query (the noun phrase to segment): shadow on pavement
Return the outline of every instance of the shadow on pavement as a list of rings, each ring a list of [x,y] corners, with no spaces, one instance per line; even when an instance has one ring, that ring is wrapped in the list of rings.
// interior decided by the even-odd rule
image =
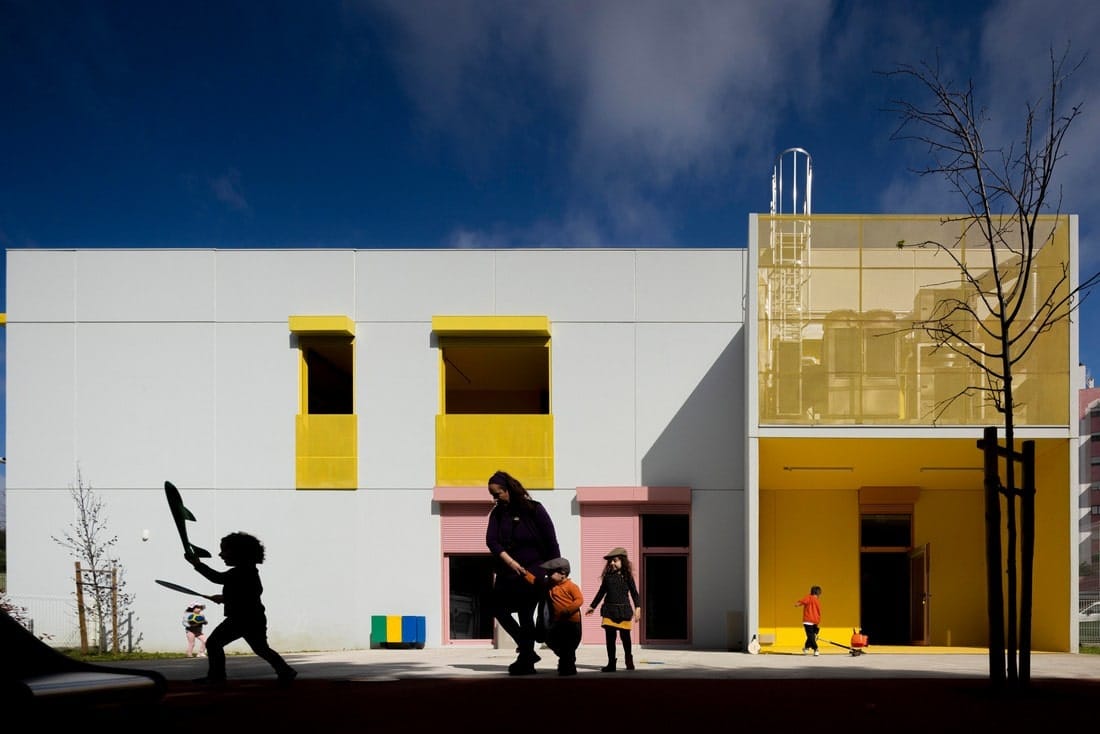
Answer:
[[[806,727],[825,732],[929,732],[1020,731],[1041,727],[1095,724],[1099,682],[1064,679],[1033,680],[1028,690],[996,694],[985,680],[948,678],[784,680],[629,678],[584,673],[571,679],[544,674],[521,678],[460,678],[359,682],[343,680],[300,680],[288,687],[266,680],[231,681],[222,688],[211,689],[192,683],[170,682],[166,695],[155,707],[134,711],[111,707],[85,710],[80,717],[82,727],[115,732],[307,732],[313,734],[340,732],[408,732],[443,726],[447,732],[515,731],[536,734],[609,725],[638,732],[676,730],[702,723],[732,728],[759,725],[774,731]]]

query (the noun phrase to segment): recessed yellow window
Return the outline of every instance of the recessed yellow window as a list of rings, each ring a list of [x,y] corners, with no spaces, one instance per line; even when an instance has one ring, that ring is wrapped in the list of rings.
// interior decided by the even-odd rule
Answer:
[[[434,316],[433,329],[438,341],[441,364],[441,414],[437,416],[436,437],[437,486],[479,486],[498,468],[511,472],[529,488],[553,488],[553,420],[551,412],[551,357],[548,319],[538,316]]]
[[[299,386],[299,412],[296,418],[296,486],[300,489],[356,489],[358,476],[357,455],[357,420],[354,397],[354,323],[347,316],[290,316],[289,325],[300,353]]]

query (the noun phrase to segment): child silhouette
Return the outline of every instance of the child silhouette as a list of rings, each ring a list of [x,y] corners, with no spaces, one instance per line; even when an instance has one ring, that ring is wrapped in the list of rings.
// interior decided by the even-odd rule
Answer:
[[[261,599],[263,589],[257,568],[265,559],[264,546],[258,539],[248,533],[236,532],[221,538],[219,556],[230,569],[216,572],[195,555],[186,553],[185,558],[201,575],[211,581],[222,584],[222,593],[209,598],[224,605],[224,619],[209,636],[206,642],[209,665],[207,675],[195,682],[223,684],[226,678],[225,646],[242,637],[257,655],[267,661],[274,669],[281,683],[289,683],[298,675],[268,643],[266,614]]]

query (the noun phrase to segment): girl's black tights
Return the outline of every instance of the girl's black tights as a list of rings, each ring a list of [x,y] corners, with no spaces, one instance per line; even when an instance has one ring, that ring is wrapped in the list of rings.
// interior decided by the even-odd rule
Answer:
[[[630,630],[605,627],[605,633],[606,647],[609,661],[615,658],[616,632],[621,641],[624,651],[624,655],[628,658],[632,655],[632,651],[630,634]]]

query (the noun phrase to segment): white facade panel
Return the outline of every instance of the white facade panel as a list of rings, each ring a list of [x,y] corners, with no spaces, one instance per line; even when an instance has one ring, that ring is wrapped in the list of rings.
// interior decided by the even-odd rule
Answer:
[[[635,327],[631,324],[594,324],[558,323],[553,326],[552,353],[552,407],[555,418],[555,482],[559,487],[596,486],[632,486],[638,484],[638,466],[636,428]]]
[[[433,315],[544,315],[551,321],[555,489],[536,493],[554,519],[562,554],[573,562],[576,582],[584,584],[576,486],[692,486],[693,645],[726,647],[728,610],[743,605],[742,491],[744,356],[740,253],[633,251],[219,251],[9,252],[10,272],[29,281],[8,292],[9,594],[44,609],[72,598],[73,566],[70,554],[49,539],[60,534],[74,513],[68,489],[79,470],[104,501],[135,600],[136,626],[144,650],[182,650],[186,643],[179,620],[190,599],[151,583],[160,577],[214,592],[186,563],[161,490],[166,479],[178,486],[197,521],[188,525],[191,539],[216,555],[221,536],[242,529],[264,541],[269,559],[260,567],[273,644],[280,651],[368,647],[372,614],[425,615],[428,646],[440,646],[446,609],[439,509],[433,498],[440,365],[430,320]],[[358,490],[295,490],[295,418],[299,403],[299,354],[286,323],[292,314],[348,314],[356,319],[354,390],[359,442]],[[15,315],[33,312],[62,323],[22,323]]]
[[[692,492],[691,532],[693,540],[692,562],[693,618],[693,647],[707,649],[744,649],[743,640],[744,623],[730,626],[731,619],[743,616],[745,608],[744,542],[744,492],[727,489],[697,490]]]
[[[215,318],[214,279],[215,255],[213,251],[195,250],[80,250],[76,257],[77,286],[75,290],[76,316],[78,321],[131,322],[211,321]]]
[[[57,321],[68,322],[74,319],[76,251],[7,250],[7,281],[6,286],[7,316],[9,323],[17,321],[29,321],[40,322]]]
[[[356,410],[359,416],[359,467],[360,485],[365,488],[432,488],[435,484],[435,420],[439,410],[440,374],[439,351],[431,345],[431,321],[408,324],[357,324],[356,351]]]
[[[532,493],[534,498],[543,504],[553,521],[561,555],[571,561],[571,571],[570,578],[580,586],[582,582],[580,523],[578,511],[574,502],[575,491],[571,487],[549,491],[540,490]]]
[[[76,458],[88,479],[119,488],[156,487],[168,478],[182,486],[205,487],[213,486],[215,461],[214,419],[216,398],[214,389],[215,357],[213,324],[169,323],[80,324],[76,331],[75,407]]]
[[[74,383],[75,357],[74,325],[70,324],[36,324],[9,323],[7,327],[6,355],[34,355],[36,359],[9,358],[6,364],[7,456],[6,475],[9,503],[14,492],[25,489],[66,487],[72,479],[76,463],[74,425],[75,388]]]
[[[264,587],[263,601],[268,613],[270,638],[276,650],[339,648],[342,640],[358,641],[362,620],[356,612],[356,588],[370,563],[359,551],[360,535],[363,531],[364,497],[349,491],[226,491],[218,490],[218,537],[240,529],[258,537],[265,545],[267,560],[259,568]]]
[[[500,251],[497,256],[494,289],[496,296],[496,314],[548,315],[552,323],[559,321],[631,321],[635,318],[634,265],[635,254],[630,251],[581,250]]]
[[[639,321],[671,322],[744,321],[745,250],[661,250],[657,251],[639,251],[637,255],[637,317]]]
[[[199,599],[156,585],[155,579],[165,579],[179,583],[207,594],[220,593],[220,588],[198,575],[184,559],[179,537],[166,506],[163,483],[144,489],[105,490],[91,477],[84,475],[103,502],[110,532],[119,539],[112,551],[122,562],[126,592],[135,595],[134,644],[145,650],[184,650],[186,641],[181,622],[187,606]],[[215,493],[209,490],[196,490],[180,485],[186,505],[195,515],[198,522],[188,523],[191,540],[214,555],[212,567],[223,568],[217,558],[219,525]],[[207,609],[212,623],[221,622],[220,605],[210,603]],[[142,540],[147,530],[149,539]]]
[[[496,313],[493,286],[494,282],[495,256],[491,251],[448,250],[420,251],[363,251],[356,253],[357,273],[357,321],[429,321],[433,315],[491,315]]]
[[[282,322],[257,324],[219,323],[216,328],[216,365],[215,410],[216,464],[215,485],[222,488],[248,488],[293,489],[295,485],[295,428],[299,402],[300,351],[292,342],[285,318]]]
[[[637,327],[638,439],[642,486],[689,486],[695,489],[725,488],[742,481],[744,436],[742,396],[730,386],[743,384],[744,355],[740,324],[642,324]]]
[[[10,475],[6,495],[8,520],[7,531],[7,592],[12,600],[33,614],[36,634],[51,634],[57,641],[50,644],[60,645],[70,636],[69,629],[75,630],[75,562],[67,550],[53,540],[51,536],[62,537],[75,518],[74,504],[69,493],[69,483],[75,484],[75,475],[65,484],[53,489],[26,489],[16,486],[14,477]]]
[[[367,497],[361,525],[357,530],[361,537],[352,580],[358,592],[356,615],[369,641],[370,615],[424,615],[426,619],[427,646],[437,647],[441,644],[442,584],[441,576],[442,556],[438,515],[432,513],[432,490],[365,490],[359,493]],[[334,609],[334,614],[345,614],[344,610]]]
[[[343,315],[351,317],[355,309],[355,254],[347,250],[230,251],[216,252],[216,276],[217,318],[218,322],[287,322],[289,315]]]

